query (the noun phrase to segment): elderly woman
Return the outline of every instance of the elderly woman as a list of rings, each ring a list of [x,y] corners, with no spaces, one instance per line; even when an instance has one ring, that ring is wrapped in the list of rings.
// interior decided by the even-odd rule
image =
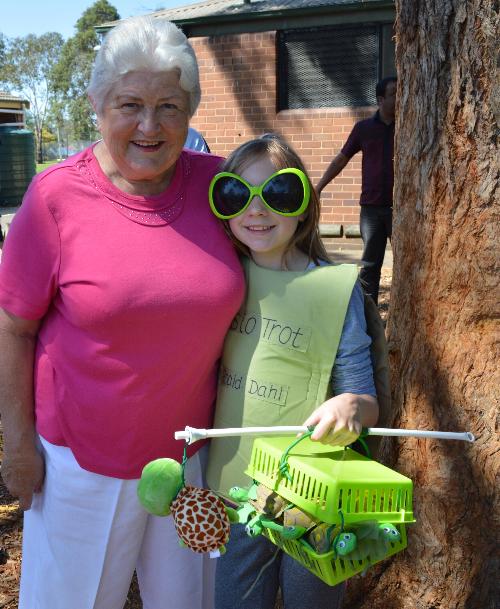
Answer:
[[[98,119],[102,141],[34,178],[10,230],[0,271],[0,397],[4,438],[2,477],[26,511],[20,601],[20,609],[118,609],[123,607],[135,568],[145,609],[195,609],[209,606],[211,589],[204,589],[208,568],[202,557],[179,547],[171,520],[148,516],[137,503],[136,488],[144,464],[163,455],[180,459],[183,447],[172,435],[187,424],[204,427],[210,424],[216,388],[216,369],[226,331],[241,302],[245,286],[236,254],[207,203],[208,186],[219,165],[220,158],[183,149],[189,122],[200,100],[197,62],[184,34],[171,23],[135,17],[110,31],[97,56],[88,92]],[[199,453],[189,456],[186,481],[200,485],[203,465]]]

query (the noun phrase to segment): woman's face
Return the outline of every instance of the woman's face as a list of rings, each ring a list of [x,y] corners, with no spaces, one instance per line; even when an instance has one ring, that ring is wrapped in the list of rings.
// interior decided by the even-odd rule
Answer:
[[[179,75],[177,70],[166,72],[135,71],[124,75],[114,86],[106,97],[102,113],[98,117],[100,130],[106,150],[102,156],[98,155],[103,170],[117,186],[128,192],[134,192],[138,194],[149,194],[162,191],[169,183],[186,138],[189,120],[189,95],[179,86]]]

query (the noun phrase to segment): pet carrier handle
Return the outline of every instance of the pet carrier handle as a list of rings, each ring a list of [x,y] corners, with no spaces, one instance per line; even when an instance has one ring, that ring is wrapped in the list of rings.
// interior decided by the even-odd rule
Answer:
[[[263,436],[266,435],[291,435],[310,432],[314,429],[314,426],[308,426],[300,426],[249,427],[240,428],[202,429],[194,428],[187,426],[184,431],[176,431],[174,435],[176,440],[185,440],[189,445],[199,440],[210,438],[242,436],[247,435]],[[360,437],[371,436],[392,436],[405,437],[428,438],[474,442],[476,437],[470,432],[449,432],[418,430],[395,429],[387,428],[363,428],[362,432]]]

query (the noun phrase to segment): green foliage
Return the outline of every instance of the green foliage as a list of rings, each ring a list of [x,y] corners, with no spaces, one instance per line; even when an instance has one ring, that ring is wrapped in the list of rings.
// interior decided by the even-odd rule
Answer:
[[[100,41],[93,27],[105,22],[120,19],[119,12],[106,0],[97,0],[92,6],[85,10],[75,25],[75,35],[65,42],[61,35],[55,32],[47,33],[39,37],[33,35],[9,40],[0,31],[0,86],[8,91],[14,90],[30,101],[30,126],[35,132],[38,148],[38,159],[42,161],[42,130],[45,125],[65,141],[74,139],[87,140],[97,139],[98,135],[93,122],[93,111],[87,99],[86,88],[88,84],[95,55],[95,48]]]
[[[44,126],[42,129],[41,136],[43,144],[44,143],[51,143],[57,141],[57,136],[53,133],[50,131]]]
[[[95,48],[99,43],[99,39],[93,27],[105,22],[120,19],[119,12],[106,0],[98,0],[85,11],[75,25],[76,32],[74,36],[68,39],[62,48],[59,60],[53,71],[53,77],[56,85],[57,99],[53,106],[53,112],[55,120],[62,120],[62,116],[67,115],[72,125],[74,138],[86,140],[96,139],[97,134],[93,121],[93,111],[87,98],[86,89],[89,82],[92,67],[95,56]]]
[[[1,72],[5,63],[5,56],[7,48],[7,39],[4,34],[0,31],[0,72]]]
[[[76,28],[78,33],[85,33],[91,31],[93,32],[93,27],[109,21],[113,21],[121,18],[115,7],[106,0],[97,0],[94,4],[85,11],[76,23]]]
[[[64,38],[58,32],[50,32],[39,36],[33,34],[8,40],[3,39],[0,48],[0,83],[8,89],[12,88],[29,100],[37,143],[39,160],[42,161],[41,134],[51,98],[54,92],[54,85],[52,77],[53,67],[57,62]]]

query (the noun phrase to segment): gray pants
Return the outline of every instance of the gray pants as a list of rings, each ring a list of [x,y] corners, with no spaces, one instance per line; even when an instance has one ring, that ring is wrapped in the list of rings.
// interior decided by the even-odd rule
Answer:
[[[274,609],[278,590],[281,587],[284,609],[340,609],[344,591],[344,585],[332,587],[327,585],[297,562],[262,536],[251,538],[246,534],[243,525],[232,525],[231,535],[226,554],[217,560],[216,576],[215,609]],[[269,563],[262,572],[260,571]]]

